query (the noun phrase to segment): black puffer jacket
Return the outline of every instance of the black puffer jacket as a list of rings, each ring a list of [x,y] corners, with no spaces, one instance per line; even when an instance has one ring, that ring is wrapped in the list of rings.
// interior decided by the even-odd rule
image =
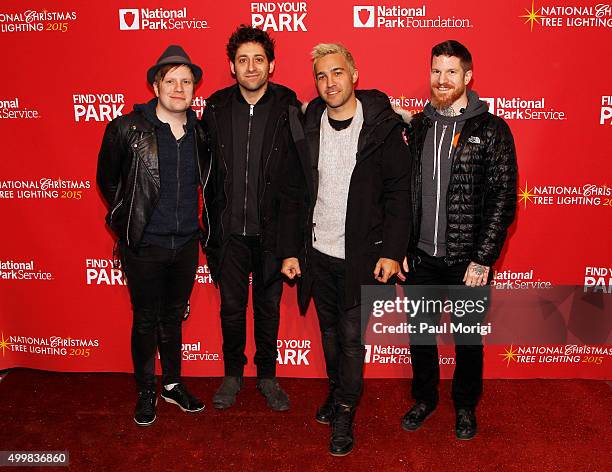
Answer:
[[[451,265],[462,262],[471,261],[487,266],[492,266],[499,256],[506,238],[508,228],[514,219],[516,207],[517,168],[515,147],[511,132],[504,120],[487,112],[467,120],[461,132],[454,157],[447,196],[446,262]],[[422,113],[418,113],[411,121],[408,136],[411,153],[414,157],[412,175],[412,194],[413,216],[409,252],[416,250],[420,233],[421,209],[421,154],[428,129],[433,123]]]
[[[203,127],[207,132],[212,158],[212,170],[204,191],[205,211],[208,215],[210,222],[205,235],[206,257],[213,280],[218,280],[226,245],[229,240],[229,231],[231,218],[233,174],[232,143],[232,96],[239,92],[237,84],[217,92],[207,99],[207,105],[202,118]],[[296,153],[289,127],[289,113],[299,114],[300,104],[294,92],[286,87],[270,82],[268,86],[272,102],[263,138],[262,157],[258,179],[258,208],[262,247],[269,260],[264,262],[269,269],[264,268],[264,279],[268,281],[272,277],[280,277],[280,263],[275,256],[279,236],[278,225],[278,218],[280,206],[280,193],[286,171],[286,164],[290,153]]]
[[[97,175],[97,183],[109,209],[106,222],[118,238],[132,248],[137,248],[142,239],[144,230],[160,197],[160,178],[157,139],[154,125],[140,112],[134,111],[115,119],[107,125],[98,158]],[[200,176],[200,191],[207,176],[210,166],[205,137],[198,123],[195,127],[196,147],[196,162]],[[189,109],[187,113],[195,113]]]

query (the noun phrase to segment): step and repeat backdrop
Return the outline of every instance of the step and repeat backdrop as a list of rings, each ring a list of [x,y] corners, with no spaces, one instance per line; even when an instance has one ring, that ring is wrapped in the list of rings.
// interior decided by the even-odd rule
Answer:
[[[429,63],[431,46],[449,38],[459,40],[471,50],[474,60],[473,89],[489,103],[491,112],[505,119],[514,133],[519,163],[518,213],[503,254],[495,269],[494,292],[573,285],[612,298],[612,190],[611,185],[612,77],[609,49],[612,25],[612,4],[596,0],[514,0],[500,3],[469,0],[325,1],[321,0],[278,2],[172,0],[108,0],[103,2],[7,0],[0,7],[0,24],[4,69],[0,76],[0,134],[3,143],[0,164],[0,209],[2,233],[0,251],[0,369],[22,367],[63,371],[131,371],[130,348],[131,310],[122,270],[112,268],[113,237],[104,225],[105,208],[95,182],[97,154],[106,123],[153,97],[145,73],[169,44],[181,44],[205,72],[192,107],[201,116],[207,95],[233,83],[224,49],[230,33],[242,22],[266,29],[277,42],[275,81],[293,88],[303,102],[316,96],[309,53],[318,42],[342,42],[353,52],[360,74],[359,87],[383,89],[393,104],[415,112],[423,110],[429,94]],[[612,352],[609,317],[601,325],[603,342],[594,345],[570,334],[563,344],[509,344],[486,346],[485,376],[489,378],[612,378]],[[183,367],[185,375],[214,376],[223,374],[218,292],[212,284],[205,257],[201,255],[189,318],[184,325]],[[316,314],[312,306],[305,318],[297,314],[295,288],[284,287],[278,352],[279,376],[324,377],[325,371]],[[366,377],[410,377],[410,349],[405,345],[366,345]],[[451,376],[455,356],[451,345],[440,349],[442,376]],[[250,338],[248,348],[250,360],[255,349]],[[246,372],[255,373],[251,359]]]

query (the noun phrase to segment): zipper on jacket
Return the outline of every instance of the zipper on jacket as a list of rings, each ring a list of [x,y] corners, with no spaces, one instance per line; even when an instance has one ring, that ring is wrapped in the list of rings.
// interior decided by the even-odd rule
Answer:
[[[207,209],[206,201],[204,193],[210,176],[212,165],[212,156],[209,162],[209,167],[207,175],[205,180],[202,186],[202,192],[203,204],[206,216],[207,224],[207,236],[205,241],[204,246],[207,247],[209,239],[210,239],[211,231],[209,215]],[[201,176],[200,172],[200,181],[202,184]],[[198,162],[198,168],[199,166],[199,160]]]
[[[110,225],[112,225],[112,221],[115,211],[121,206],[123,202],[123,197],[115,206],[111,211],[109,221]]]
[[[202,196],[202,201],[204,210],[206,217],[206,225],[207,237],[204,243],[204,247],[206,247],[210,236],[210,222],[206,204],[205,194],[205,190],[210,174],[212,166],[212,156],[209,160],[209,168],[206,177],[205,181],[202,180],[202,172],[199,159],[198,140],[198,133],[196,128],[196,132],[194,133],[195,147],[195,156],[196,164],[198,172],[198,177],[201,188]]]
[[[176,207],[175,211],[176,229],[176,235],[180,234],[179,233],[179,214],[180,192],[180,173],[181,153],[180,148],[181,150],[181,141],[180,139],[176,141],[177,149],[177,169],[176,173],[177,179]],[[172,235],[172,247],[174,250],[175,244],[174,235]]]
[[[139,158],[136,154],[134,157],[136,161],[135,165],[134,176],[133,186],[129,212],[128,213],[128,219],[126,227],[126,242],[129,247],[129,229],[134,200],[135,194],[137,177],[138,173]],[[137,147],[137,144],[134,144],[134,147]],[[142,139],[142,133],[141,135],[141,141]]]
[[[245,186],[244,206],[243,213],[244,217],[243,236],[246,236],[247,216],[248,185],[249,171],[249,164],[250,142],[252,125],[252,121],[254,109],[254,105],[250,104],[249,107],[249,117],[247,135],[246,160]]]
[[[439,146],[436,148],[437,121],[434,128],[434,154],[433,158],[434,164],[434,169],[433,176],[436,181],[436,212],[435,217],[434,240],[434,250],[433,257],[437,256],[438,247],[439,212],[441,186],[441,181],[440,176],[441,172],[440,155],[443,142],[447,128],[446,124],[443,125]],[[437,170],[437,180],[436,177],[436,168]],[[451,147],[452,145],[452,136],[451,138]]]

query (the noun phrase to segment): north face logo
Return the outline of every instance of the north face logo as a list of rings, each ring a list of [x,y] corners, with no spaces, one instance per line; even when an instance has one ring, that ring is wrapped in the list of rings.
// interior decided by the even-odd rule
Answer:
[[[140,13],[138,9],[119,9],[120,30],[140,30],[139,12]]]
[[[373,6],[354,6],[354,27],[359,28],[374,28],[375,7]]]

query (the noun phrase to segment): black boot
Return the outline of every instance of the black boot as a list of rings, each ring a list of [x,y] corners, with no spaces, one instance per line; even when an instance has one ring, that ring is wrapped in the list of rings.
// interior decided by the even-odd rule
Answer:
[[[330,424],[332,420],[334,411],[334,397],[336,386],[334,382],[330,382],[330,388],[327,397],[325,401],[318,409],[315,416],[316,421],[322,424]]]
[[[217,409],[226,409],[231,407],[236,402],[236,397],[242,386],[243,378],[234,376],[225,376],[221,385],[213,397],[213,406]]]
[[[475,411],[473,408],[458,408],[456,414],[456,437],[461,440],[470,440],[476,435],[477,431],[477,427]]]
[[[435,409],[435,406],[431,406],[423,402],[418,402],[403,416],[401,423],[402,428],[407,431],[415,431],[420,428],[423,423]]]
[[[332,420],[332,431],[329,449],[330,454],[336,456],[343,456],[347,455],[352,451],[354,443],[352,427],[355,411],[356,408],[341,404],[337,404],[335,407]]]
[[[285,411],[289,410],[290,406],[288,395],[286,393],[280,386],[275,378],[266,378],[257,380],[257,388],[267,400],[267,405],[274,411]]]

